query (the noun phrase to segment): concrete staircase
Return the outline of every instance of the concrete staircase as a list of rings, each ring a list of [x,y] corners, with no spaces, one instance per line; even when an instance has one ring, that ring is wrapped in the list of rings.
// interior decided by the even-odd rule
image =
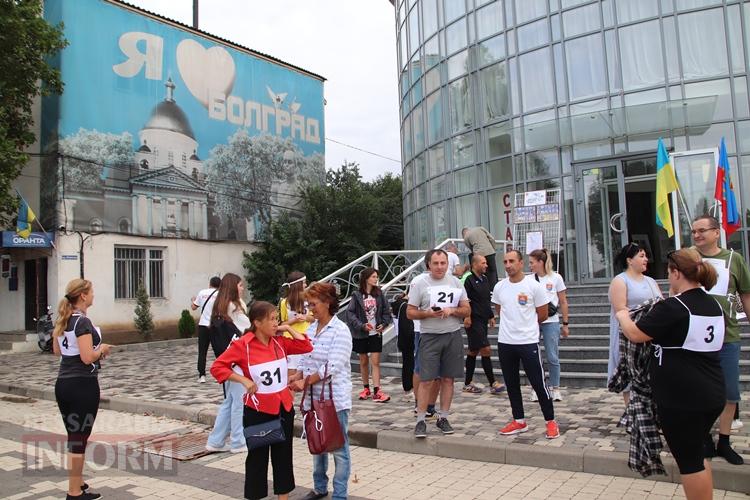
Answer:
[[[41,352],[37,344],[38,337],[36,332],[32,331],[15,331],[13,332],[0,332],[0,353],[25,352]]]
[[[570,331],[570,337],[561,340],[559,353],[561,365],[561,385],[565,387],[605,387],[609,349],[609,314],[610,306],[607,296],[608,285],[582,285],[568,287]],[[383,376],[401,376],[401,354],[397,351],[395,338],[389,341],[386,337],[381,364]],[[750,390],[750,325],[746,322],[740,324],[743,343],[741,350],[740,373],[742,390]],[[497,328],[490,330],[490,341],[496,375],[501,375],[497,358]],[[475,381],[486,383],[479,359],[477,361]],[[352,359],[354,371],[358,371],[358,360],[355,355]]]

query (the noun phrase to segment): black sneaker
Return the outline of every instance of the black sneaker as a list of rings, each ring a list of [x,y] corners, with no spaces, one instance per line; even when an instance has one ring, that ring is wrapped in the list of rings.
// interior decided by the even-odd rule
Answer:
[[[447,418],[438,418],[438,419],[436,423],[437,427],[441,430],[444,435],[452,434],[455,432],[454,431]]]
[[[102,495],[97,493],[90,493],[82,491],[81,495],[73,496],[67,493],[66,500],[94,500],[102,498]]]
[[[719,443],[716,448],[716,455],[725,459],[729,463],[733,465],[742,465],[744,462],[743,458],[732,449],[732,448],[728,443],[726,444]]]
[[[428,406],[427,410],[426,411],[426,418],[433,418],[435,417],[437,412],[436,411],[434,406]]]
[[[414,436],[417,438],[426,438],[427,434],[427,429],[425,421],[418,421],[416,424],[414,432]]]

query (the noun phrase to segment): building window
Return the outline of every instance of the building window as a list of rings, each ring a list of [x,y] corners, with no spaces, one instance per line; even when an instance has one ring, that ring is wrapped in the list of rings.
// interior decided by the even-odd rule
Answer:
[[[186,168],[187,164],[187,155],[184,153],[182,153],[181,162],[183,169]]]
[[[145,284],[149,296],[153,298],[164,298],[164,262],[163,249],[123,247],[114,247],[115,299],[130,299],[135,298],[137,289],[141,283]]]

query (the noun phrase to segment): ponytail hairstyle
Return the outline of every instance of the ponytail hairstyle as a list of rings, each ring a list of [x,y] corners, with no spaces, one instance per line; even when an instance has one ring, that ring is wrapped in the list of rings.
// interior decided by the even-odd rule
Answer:
[[[282,284],[282,294],[286,299],[288,308],[297,313],[305,314],[304,293],[306,277],[304,273],[297,271],[292,271],[287,277],[287,282]]]
[[[703,261],[699,253],[694,248],[685,248],[668,253],[667,256],[668,269],[672,270],[676,269],[688,280],[699,284],[708,290],[714,287],[718,278],[717,272],[712,265]]]
[[[228,314],[230,302],[234,304],[236,308],[245,313],[239,296],[238,285],[242,280],[238,275],[231,273],[227,273],[222,277],[220,285],[216,294],[216,298],[212,312],[212,318],[218,318],[230,321]]]
[[[549,255],[547,249],[538,249],[533,251],[529,254],[531,258],[544,263],[545,272],[544,276],[550,275],[553,273],[552,264],[552,260]]]
[[[64,297],[60,301],[58,306],[57,317],[53,333],[53,337],[58,337],[62,336],[65,330],[76,305],[80,299],[81,294],[90,292],[92,287],[92,282],[84,279],[77,278],[72,280],[67,284]]]
[[[368,267],[360,272],[359,277],[359,289],[360,293],[364,296],[367,292],[367,280],[374,274],[378,272],[374,267]],[[377,285],[372,287],[370,294],[372,297],[376,297],[380,295],[380,289]]]
[[[255,321],[261,321],[269,318],[272,312],[276,311],[276,307],[271,303],[264,301],[256,301],[251,304],[248,313],[248,318],[251,324],[249,331],[255,332],[256,330]]]

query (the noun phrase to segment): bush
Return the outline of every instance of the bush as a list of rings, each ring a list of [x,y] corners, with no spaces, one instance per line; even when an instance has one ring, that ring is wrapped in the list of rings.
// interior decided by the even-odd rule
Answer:
[[[138,288],[136,294],[136,306],[134,312],[134,324],[137,331],[143,336],[145,340],[149,340],[154,329],[153,316],[150,310],[150,304],[149,297],[142,282]]]
[[[194,319],[190,313],[187,309],[182,311],[180,319],[178,323],[178,329],[181,338],[187,338],[192,336],[195,332],[196,324]]]

